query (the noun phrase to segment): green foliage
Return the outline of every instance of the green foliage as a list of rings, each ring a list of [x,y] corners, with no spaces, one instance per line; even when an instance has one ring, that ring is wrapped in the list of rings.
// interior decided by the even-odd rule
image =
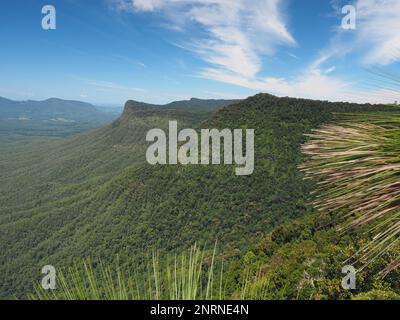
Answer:
[[[366,224],[372,225],[373,239],[357,253],[356,258],[364,267],[394,248],[399,248],[400,232],[400,181],[399,177],[400,167],[399,146],[400,134],[400,115],[388,113],[382,114],[371,113],[367,114],[350,114],[338,115],[335,124],[328,124],[313,132],[311,141],[303,146],[303,150],[311,159],[302,167],[309,177],[314,178],[318,181],[317,195],[313,205],[323,211],[335,211],[345,222],[341,225],[344,230],[359,227]],[[400,255],[399,253],[382,273],[386,274],[400,265]]]
[[[57,286],[55,290],[44,290],[39,283],[36,287],[36,293],[30,295],[30,299],[51,300],[202,300],[222,298],[222,279],[216,271],[214,263],[215,249],[209,264],[205,260],[204,252],[195,244],[190,250],[179,255],[167,255],[164,263],[161,263],[157,252],[153,252],[152,257],[148,259],[145,270],[140,275],[135,268],[131,274],[124,273],[117,263],[114,268],[107,267],[101,262],[95,262],[88,259],[83,262],[77,262],[71,267],[57,273]]]
[[[386,291],[374,290],[369,292],[360,294],[354,297],[353,296],[353,300],[400,300],[400,295],[395,293],[391,291]]]
[[[252,297],[259,299],[299,299],[303,300],[316,299],[351,299],[363,293],[377,290],[387,292],[400,293],[399,281],[400,277],[400,269],[394,269],[382,279],[379,272],[387,266],[387,262],[399,251],[389,252],[373,262],[357,273],[356,291],[344,290],[341,286],[343,275],[341,271],[347,260],[362,248],[368,240],[363,229],[350,232],[338,232],[332,222],[335,216],[326,213],[314,212],[298,220],[286,223],[278,227],[265,237],[253,251],[252,262],[248,264],[248,254],[231,263],[225,275],[225,279],[231,292],[236,292],[236,296],[240,296],[243,292],[240,283],[245,282],[248,290]]]
[[[47,144],[17,145],[6,143],[9,152],[0,154],[0,212],[0,297],[24,297],[33,290],[33,285],[39,279],[42,266],[50,264],[58,268],[73,265],[75,260],[88,256],[109,266],[118,265],[122,274],[134,269],[142,275],[149,270],[146,266],[146,255],[154,248],[159,248],[160,259],[164,260],[165,253],[172,256],[186,250],[195,242],[207,243],[205,260],[211,255],[211,245],[217,238],[221,248],[216,258],[226,261],[223,274],[223,297],[311,299],[326,298],[350,298],[349,294],[340,292],[338,280],[342,262],[354,253],[357,248],[349,237],[338,237],[334,230],[319,231],[321,220],[330,223],[332,217],[324,217],[314,210],[308,200],[315,183],[305,179],[298,167],[305,160],[300,148],[307,140],[306,134],[332,120],[334,112],[389,112],[387,106],[358,105],[276,97],[260,94],[211,114],[177,109],[159,109],[128,102],[122,117],[109,126],[65,141],[51,141]],[[236,177],[233,166],[152,166],[145,163],[146,133],[151,128],[167,128],[168,120],[178,120],[179,127],[255,129],[255,171],[252,176]],[[367,273],[363,290],[370,290],[372,279]],[[391,274],[387,286],[395,285],[398,275]],[[301,219],[314,216],[310,226]],[[243,263],[241,258],[250,252]]]

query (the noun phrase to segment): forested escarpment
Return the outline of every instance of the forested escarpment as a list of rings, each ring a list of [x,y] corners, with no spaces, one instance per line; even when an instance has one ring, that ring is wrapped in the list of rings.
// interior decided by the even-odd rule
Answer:
[[[66,244],[77,245],[70,242],[72,236],[81,232],[86,235],[84,227],[89,226],[93,217],[85,212],[92,206],[99,206],[92,214],[101,216],[102,208],[113,204],[106,202],[101,203],[99,196],[109,191],[113,193],[111,181],[122,171],[136,166],[144,160],[146,131],[155,127],[166,128],[169,120],[178,119],[182,126],[193,126],[207,117],[207,113],[197,113],[167,109],[163,110],[148,110],[144,112],[133,103],[128,102],[123,116],[112,124],[87,134],[77,136],[66,141],[44,141],[40,139],[23,140],[16,143],[15,139],[1,140],[2,152],[0,156],[1,180],[0,205],[1,211],[0,218],[1,268],[8,274],[3,278],[1,294],[7,296],[17,293],[21,285],[26,285],[22,291],[30,290],[32,277],[37,276],[37,265],[32,265],[49,254],[55,254]],[[84,252],[77,252],[69,257],[86,256]]]
[[[308,250],[306,244],[312,248],[304,254],[311,258],[320,257],[318,249],[327,247],[335,232],[329,229],[321,241],[312,242],[311,223],[299,222],[302,227],[292,232],[274,231],[271,246],[255,245],[266,242],[274,228],[293,229],[292,222],[319,216],[310,202],[310,193],[316,188],[313,181],[304,179],[304,174],[298,168],[305,160],[300,147],[309,139],[304,135],[333,119],[333,112],[393,112],[397,110],[386,106],[360,105],[275,97],[261,94],[224,108],[212,114],[178,109],[161,110],[132,102],[127,104],[124,115],[110,126],[65,142],[31,149],[17,149],[0,156],[1,177],[0,216],[0,241],[2,245],[0,272],[2,297],[23,296],[32,291],[33,284],[40,276],[41,267],[49,264],[59,267],[71,264],[73,260],[91,256],[111,265],[117,259],[122,268],[135,267],[140,259],[156,248],[163,252],[177,252],[197,242],[211,246],[218,240],[220,256],[233,260],[230,270],[228,288],[234,293],[237,279],[245,272],[234,262],[244,260],[246,265],[267,265],[268,257],[278,257],[275,264],[282,273],[282,286],[292,286],[292,292],[279,291],[280,283],[275,287],[275,296],[295,298],[295,281],[284,282],[296,275],[294,264],[284,258],[294,254],[300,258],[299,250]],[[149,166],[144,160],[146,131],[153,128],[166,128],[169,120],[177,120],[180,127],[247,129],[255,129],[255,172],[250,176],[239,177],[234,174],[235,166]],[[250,247],[257,247],[251,254],[245,254]],[[294,243],[299,237],[309,242]],[[336,255],[337,262],[347,254]],[[322,254],[321,260],[328,264],[326,257]],[[343,249],[339,242],[337,251]]]

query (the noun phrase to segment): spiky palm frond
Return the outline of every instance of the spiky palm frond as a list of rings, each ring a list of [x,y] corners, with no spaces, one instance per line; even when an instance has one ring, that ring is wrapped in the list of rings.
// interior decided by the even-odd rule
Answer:
[[[129,273],[123,272],[118,264],[113,268],[89,259],[75,263],[72,267],[61,270],[57,274],[57,288],[53,290],[44,290],[39,283],[35,289],[35,294],[31,295],[30,299],[49,300],[202,300],[222,298],[222,292],[217,291],[222,289],[222,277],[215,273],[215,247],[211,260],[206,263],[204,251],[196,245],[186,252],[173,256],[167,255],[165,261],[161,261],[157,252],[153,252],[152,256],[147,262],[145,269],[140,268],[141,272],[136,271]],[[221,281],[220,285],[216,281]]]
[[[337,121],[333,124],[327,124],[310,134],[311,140],[302,147],[302,151],[309,156],[309,160],[301,167],[308,178],[314,178],[317,182],[317,187],[315,199],[313,204],[320,210],[338,212],[343,221],[340,225],[341,230],[347,230],[371,223],[372,240],[356,254],[357,261],[362,263],[362,268],[368,265],[371,261],[396,248],[400,240],[400,113],[381,113],[379,114],[346,114],[336,115]],[[386,274],[400,265],[400,255],[382,272]]]

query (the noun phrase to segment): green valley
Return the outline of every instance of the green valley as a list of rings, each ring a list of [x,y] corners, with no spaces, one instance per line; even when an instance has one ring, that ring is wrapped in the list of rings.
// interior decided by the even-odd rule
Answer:
[[[147,264],[154,259],[154,249],[162,260],[187,252],[196,242],[203,248],[205,269],[209,271],[214,262],[218,267],[215,278],[222,274],[223,281],[207,285],[210,273],[194,271],[191,263],[182,262],[180,266],[203,281],[210,290],[207,297],[266,299],[316,299],[355,298],[360,294],[399,294],[399,272],[395,267],[384,279],[377,276],[391,261],[392,256],[398,254],[398,247],[392,247],[359,274],[360,285],[355,293],[343,291],[340,286],[342,264],[357,252],[370,237],[364,226],[341,233],[336,228],[336,210],[347,210],[343,207],[319,212],[313,202],[313,194],[318,188],[318,181],[308,178],[301,168],[308,158],[301,147],[312,139],[309,135],[322,126],[337,121],[336,114],[378,114],[386,121],[397,119],[400,109],[395,106],[341,103],[278,97],[266,94],[259,94],[242,101],[230,101],[206,110],[194,99],[195,105],[181,107],[171,104],[163,107],[128,101],[122,116],[108,126],[63,140],[51,140],[46,143],[2,140],[0,160],[0,262],[0,298],[28,297],[41,277],[40,269],[46,264],[62,269],[91,258],[90,279],[106,274],[97,261],[107,266],[117,266],[121,273],[136,272],[143,275],[154,269]],[[148,144],[145,139],[147,131],[156,127],[167,131],[169,121],[177,121],[180,128],[255,129],[255,167],[252,176],[235,176],[235,166],[215,165],[204,166],[194,165],[153,166],[146,163],[145,154]],[[143,280],[144,292],[157,292],[157,285],[149,289],[149,281]],[[145,294],[123,296],[129,298],[144,298]],[[171,268],[167,261],[160,268]],[[91,298],[100,297],[95,289]],[[215,241],[218,247],[212,260]],[[107,298],[117,297],[111,291]],[[173,275],[167,271],[159,274]],[[184,272],[180,279],[187,279]],[[390,125],[398,126],[397,120]],[[201,254],[194,250],[193,256]]]

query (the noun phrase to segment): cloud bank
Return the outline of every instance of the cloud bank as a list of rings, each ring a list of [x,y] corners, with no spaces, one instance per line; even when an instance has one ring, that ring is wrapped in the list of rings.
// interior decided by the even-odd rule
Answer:
[[[343,32],[339,27],[330,47],[325,50],[329,54],[323,54],[296,76],[290,79],[260,76],[265,60],[283,46],[297,46],[297,42],[288,29],[285,11],[286,0],[118,0],[113,0],[118,10],[134,13],[156,13],[165,17],[173,28],[182,30],[185,25],[193,25],[202,32],[191,35],[191,40],[180,46],[193,52],[210,66],[198,71],[198,75],[205,78],[258,91],[268,92],[280,96],[292,96],[335,101],[341,100],[361,102],[369,101],[378,102],[382,90],[369,92],[352,89],[354,84],[334,76],[335,65],[327,65],[335,55],[344,55],[360,49],[364,55],[364,64],[389,64],[400,60],[400,0],[357,0],[354,4],[357,9],[357,28],[345,42],[341,36]]]

